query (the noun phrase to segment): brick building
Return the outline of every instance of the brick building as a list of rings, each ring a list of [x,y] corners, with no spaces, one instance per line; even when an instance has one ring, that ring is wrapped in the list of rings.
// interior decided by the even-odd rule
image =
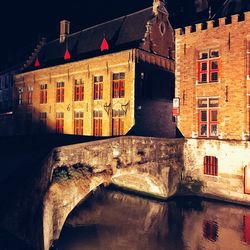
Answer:
[[[180,29],[176,29],[176,86],[177,108],[179,103],[178,128],[184,137],[193,138],[211,138],[245,140],[249,138],[250,128],[250,11],[236,15],[221,18],[197,24]]]
[[[168,19],[168,14],[163,1],[155,0],[153,6],[135,13],[100,24],[75,33],[70,35],[70,23],[65,20],[60,23],[60,38],[49,42],[41,49],[31,64],[26,67],[25,71],[17,75],[15,79],[15,97],[16,107],[15,112],[17,133],[39,132],[52,132],[72,134],[103,136],[120,135],[128,133],[171,137],[175,136],[175,126],[171,114],[174,91],[174,62],[173,58],[174,42],[173,30]]]

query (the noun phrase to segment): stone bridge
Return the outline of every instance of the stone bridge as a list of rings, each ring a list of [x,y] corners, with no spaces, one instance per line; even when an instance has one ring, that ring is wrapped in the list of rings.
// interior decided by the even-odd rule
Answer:
[[[113,139],[91,142],[56,148],[51,153],[45,164],[41,182],[46,189],[43,198],[43,206],[42,225],[43,231],[41,234],[40,249],[48,250],[52,244],[54,240],[58,239],[64,223],[70,212],[94,190],[102,184],[107,185],[111,183],[120,187],[163,199],[166,199],[175,193],[179,182],[183,165],[183,156],[182,156],[184,141],[176,139],[166,139],[135,137],[119,137]]]

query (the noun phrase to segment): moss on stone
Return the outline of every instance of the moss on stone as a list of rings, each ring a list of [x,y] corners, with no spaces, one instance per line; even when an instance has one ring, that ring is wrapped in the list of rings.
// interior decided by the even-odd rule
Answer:
[[[76,164],[69,166],[61,166],[56,168],[53,172],[52,182],[58,182],[67,180],[72,179],[79,179],[83,177],[84,176],[90,176],[93,172],[93,168],[89,164],[81,163],[76,163]]]
[[[181,180],[178,186],[178,193],[200,193],[202,190],[204,186],[204,185],[203,181],[197,179],[197,180],[194,179],[190,176],[186,176],[185,178]]]

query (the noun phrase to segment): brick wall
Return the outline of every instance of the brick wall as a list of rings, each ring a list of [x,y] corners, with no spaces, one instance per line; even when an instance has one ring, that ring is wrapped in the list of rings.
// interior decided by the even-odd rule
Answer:
[[[178,128],[185,137],[195,137],[199,136],[198,120],[197,99],[201,97],[215,97],[219,98],[218,120],[218,137],[222,139],[246,139],[245,135],[249,134],[250,129],[249,125],[250,123],[247,105],[247,93],[250,94],[250,82],[247,76],[247,68],[249,64],[247,56],[247,44],[250,40],[249,34],[250,32],[250,12],[246,12],[244,21],[239,21],[237,15],[232,16],[231,23],[226,24],[226,19],[222,18],[218,20],[218,27],[213,27],[213,20],[203,24],[197,24],[192,27],[186,27],[184,30],[178,29],[176,31],[176,97],[180,97],[180,114],[178,118]],[[198,83],[198,65],[197,60],[200,51],[211,49],[219,49],[219,78],[217,82]]]

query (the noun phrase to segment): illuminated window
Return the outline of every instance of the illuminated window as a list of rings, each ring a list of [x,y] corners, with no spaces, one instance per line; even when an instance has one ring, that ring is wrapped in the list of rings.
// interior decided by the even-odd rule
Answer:
[[[84,116],[83,111],[75,111],[74,114],[74,134],[77,135],[83,135],[83,130]]]
[[[216,157],[212,156],[205,156],[204,159],[204,174],[208,175],[212,175],[217,176],[218,174],[218,159]]]
[[[47,113],[45,112],[40,112],[39,127],[41,133],[42,131],[42,133],[46,132],[47,128]]]
[[[40,104],[46,104],[47,102],[47,84],[41,84],[40,87]]]
[[[103,76],[95,76],[94,79],[94,100],[99,100],[103,98]]]
[[[96,109],[93,113],[93,135],[96,136],[102,136],[102,111],[98,111]]]
[[[198,101],[198,116],[199,136],[202,137],[217,137],[218,135],[218,113],[219,99],[217,98],[199,98]]]
[[[124,133],[124,118],[125,114],[123,110],[112,110],[112,135],[114,136],[123,135]]]
[[[19,88],[18,89],[18,105],[22,105],[23,103],[23,88],[21,87]]]
[[[32,104],[33,94],[33,87],[32,86],[28,86],[28,104]]]
[[[247,78],[250,79],[250,41],[247,41]]]
[[[59,103],[64,102],[64,82],[57,82],[56,85],[56,102]]]
[[[82,79],[78,80],[75,80],[74,89],[74,101],[83,101],[84,99],[84,87]]]
[[[62,112],[56,112],[56,133],[60,133],[63,134],[64,132],[64,113]]]
[[[217,222],[211,221],[206,221],[206,219],[203,223],[203,234],[204,238],[206,238],[208,240],[213,242],[217,241],[218,235],[218,226]]]
[[[199,83],[218,82],[219,80],[219,50],[215,49],[210,49],[212,50],[202,51],[199,53],[198,64],[198,81]]]
[[[116,73],[114,74],[113,75],[113,85],[112,83],[113,89],[113,95],[112,93],[113,98],[121,98],[125,97],[125,73]]]

